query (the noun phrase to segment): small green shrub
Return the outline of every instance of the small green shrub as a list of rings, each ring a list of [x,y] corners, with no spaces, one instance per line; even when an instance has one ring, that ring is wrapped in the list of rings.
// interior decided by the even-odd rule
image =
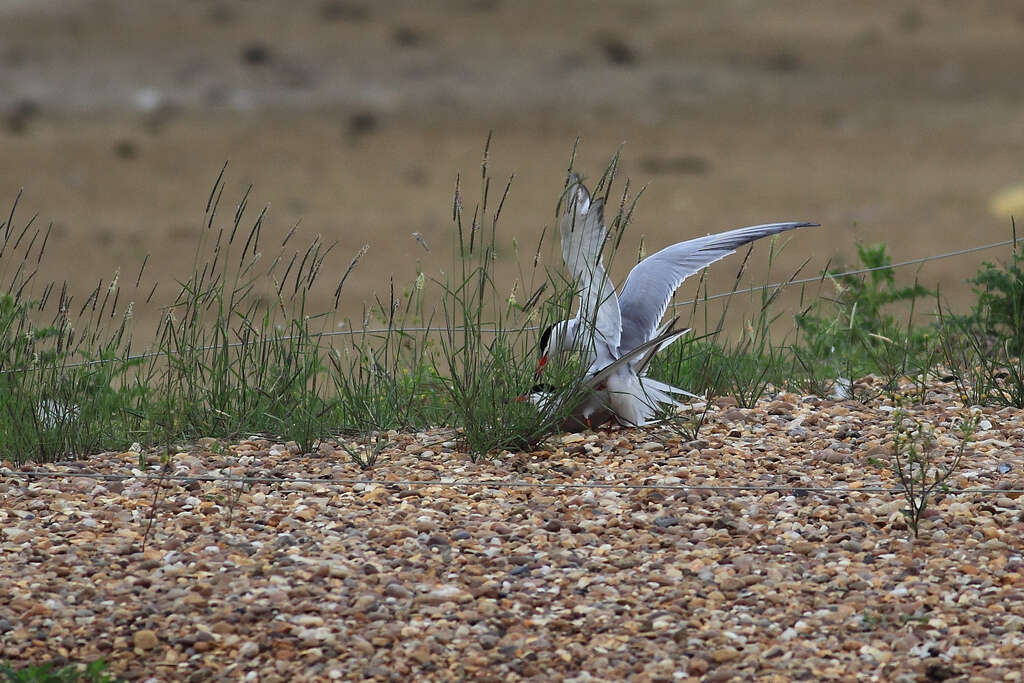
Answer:
[[[901,407],[893,412],[894,441],[893,446],[893,468],[899,480],[908,507],[901,510],[916,539],[919,535],[920,523],[935,492],[945,487],[946,482],[959,466],[967,447],[972,440],[980,419],[980,414],[972,414],[959,420],[960,443],[951,458],[945,464],[937,461],[937,441],[933,427],[909,416]]]
[[[7,683],[112,683],[123,680],[112,677],[106,673],[107,665],[103,660],[97,660],[83,667],[73,664],[59,667],[51,663],[30,666],[19,669],[15,669],[5,664],[0,663],[0,681]]]
[[[1020,355],[1024,350],[1024,257],[1024,241],[1020,246],[1013,250],[1009,264],[984,262],[975,276],[967,281],[974,286],[973,290],[977,298],[967,319],[973,328],[992,339],[993,344],[1010,356]],[[1014,229],[1014,243],[1017,236]]]
[[[934,365],[933,342],[926,326],[915,326],[913,319],[918,299],[935,293],[916,281],[910,286],[901,287],[896,285],[894,270],[885,245],[857,245],[860,269],[871,269],[867,274],[845,275],[835,269],[827,277],[835,289],[835,296],[818,298],[796,316],[795,321],[800,337],[792,350],[811,380],[834,380],[838,377],[855,378],[874,373],[882,374],[892,382],[901,375],[925,373]],[[898,304],[908,305],[910,309],[905,323],[899,322],[889,308]]]

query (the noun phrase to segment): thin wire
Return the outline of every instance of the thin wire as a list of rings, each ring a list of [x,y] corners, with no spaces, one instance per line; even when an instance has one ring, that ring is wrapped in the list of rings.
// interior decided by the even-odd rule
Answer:
[[[898,268],[967,254],[1023,242],[1024,238],[1018,238],[962,249],[930,256],[916,258],[892,264],[858,269],[757,286],[709,295],[671,304],[671,308],[683,307],[704,301],[711,301],[736,295],[761,291],[767,289],[776,289],[822,281],[826,278],[835,278],[869,273],[875,271]],[[323,332],[311,335],[317,338],[342,336],[392,334],[449,332],[464,331],[461,327],[427,327],[385,328],[364,328]],[[150,351],[121,358],[107,358],[67,363],[61,366],[64,369],[106,364],[121,361],[129,362],[162,356],[164,352]],[[228,348],[235,348],[243,346],[244,342],[231,342],[226,344],[202,346],[194,350],[201,351]],[[477,331],[483,334],[497,334],[507,331],[496,328],[481,328]],[[30,368],[9,369],[0,373],[29,372]],[[538,331],[540,326],[526,326],[519,329],[523,331]],[[298,339],[295,335],[275,338],[280,341],[288,341]]]
[[[612,482],[597,482],[563,483],[491,480],[466,480],[458,481],[436,480],[327,479],[303,477],[293,478],[197,475],[163,475],[156,473],[145,476],[76,472],[57,472],[33,470],[0,472],[0,476],[11,478],[82,478],[106,481],[122,481],[143,478],[149,481],[216,482],[277,485],[287,489],[287,484],[315,484],[338,487],[352,487],[358,484],[391,487],[425,487],[436,486],[450,488],[462,487],[493,488],[650,490],[791,493],[831,493],[847,495],[861,493],[900,493],[900,488],[869,487],[859,488],[842,487],[768,486],[749,485],[715,486],[672,484],[636,484]],[[1024,489],[1004,489],[978,488],[974,489],[946,489],[941,493],[954,495],[969,494],[1024,494]]]

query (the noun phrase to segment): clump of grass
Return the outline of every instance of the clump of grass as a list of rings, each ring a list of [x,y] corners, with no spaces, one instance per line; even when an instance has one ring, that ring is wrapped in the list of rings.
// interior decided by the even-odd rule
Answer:
[[[438,424],[444,419],[444,409],[439,399],[442,384],[431,365],[428,340],[424,333],[407,330],[409,319],[423,320],[422,293],[426,277],[421,273],[406,294],[404,310],[392,287],[387,302],[378,302],[373,313],[381,321],[380,332],[368,332],[365,328],[345,338],[341,349],[335,344],[329,350],[330,375],[339,421],[335,427],[344,433],[366,435],[390,429],[411,429]],[[432,324],[429,317],[425,322],[427,329]]]
[[[476,456],[501,449],[532,450],[551,434],[574,406],[573,396],[580,388],[565,376],[553,376],[554,370],[545,378],[557,388],[549,403],[539,408],[523,398],[531,392],[535,368],[528,359],[535,356],[537,328],[547,323],[557,305],[552,302],[567,299],[564,287],[548,301],[548,306],[538,306],[541,288],[522,305],[492,278],[498,243],[498,227],[502,209],[511,191],[513,176],[506,182],[501,196],[492,212],[488,156],[490,142],[488,138],[481,166],[480,197],[470,218],[465,214],[461,176],[456,181],[452,218],[457,233],[455,278],[435,281],[440,290],[440,315],[445,331],[441,333],[439,352],[434,356],[433,369],[441,378],[452,422],[460,426],[465,447]],[[521,277],[523,283],[536,281],[543,241],[543,234],[534,256],[531,277]]]
[[[938,336],[942,357],[965,401],[975,405],[992,404],[1020,408],[1024,406],[1024,355],[1022,351],[1024,322],[1024,246],[1013,248],[1010,265],[997,265],[986,261],[974,277],[968,280],[975,285],[976,301],[967,315],[957,315],[940,308]],[[1018,244],[1013,224],[1013,245]]]
[[[343,441],[340,443],[341,447],[349,456],[352,461],[363,470],[368,470],[374,467],[382,453],[390,443],[380,432],[374,432],[367,437],[361,447],[350,445]]]
[[[700,437],[700,432],[707,423],[712,403],[708,400],[697,402],[691,402],[687,411],[679,411],[674,409],[664,418],[669,428],[688,442],[697,441]]]
[[[130,351],[130,307],[118,309],[120,288],[116,274],[108,284],[100,281],[81,305],[70,296],[68,283],[49,283],[36,295],[35,281],[46,247],[52,225],[44,230],[35,224],[35,215],[18,229],[15,218],[20,192],[7,218],[0,226],[0,393],[4,398],[0,414],[0,455],[18,461],[29,458],[43,460],[75,450],[94,450],[108,442],[110,434],[123,430],[124,401],[110,385],[124,375],[125,363],[119,361]],[[113,321],[113,330],[104,330]]]
[[[151,438],[165,432],[179,439],[198,434],[234,435],[244,432],[265,432],[295,440],[307,451],[325,426],[323,420],[334,406],[324,398],[325,368],[322,358],[323,333],[329,314],[306,312],[306,299],[334,245],[326,245],[318,235],[307,248],[287,252],[294,230],[287,235],[276,258],[262,271],[261,233],[267,209],[262,209],[248,230],[241,228],[248,205],[249,189],[237,204],[230,225],[217,225],[217,214],[224,188],[222,171],[207,202],[204,234],[198,245],[192,274],[180,286],[173,302],[164,309],[158,326],[156,350],[137,374],[137,389],[144,393],[158,387],[159,395],[146,396],[145,428]],[[274,283],[274,293],[266,299],[255,292],[261,279]]]
[[[945,312],[940,315],[941,327],[938,339],[942,359],[963,400],[970,405],[996,405],[1020,408],[1024,407],[1024,357],[1011,355],[1008,351],[1009,339],[992,344],[987,334],[983,334],[964,319]]]
[[[131,321],[136,299],[126,301],[119,277],[98,284],[81,305],[72,300],[69,285],[46,284],[39,296],[32,296],[36,267],[42,258],[47,233],[31,230],[33,222],[14,230],[14,210],[0,228],[2,267],[14,262],[13,273],[2,276],[5,293],[0,294],[0,387],[8,397],[0,413],[0,454],[14,460],[55,458],[70,453],[86,453],[108,448],[122,448],[136,440],[148,443],[184,441],[211,434],[233,437],[243,433],[266,433],[298,442],[305,451],[333,428],[348,424],[345,411],[349,408],[331,388],[325,335],[334,313],[308,312],[306,302],[334,245],[316,238],[306,248],[291,249],[295,229],[289,232],[269,266],[264,266],[261,238],[266,208],[245,228],[249,191],[244,194],[226,225],[217,216],[224,189],[224,168],[211,190],[191,275],[179,282],[172,302],[163,308],[154,345],[144,353],[132,355]],[[135,294],[151,304],[159,284],[142,285],[146,260],[135,279]],[[271,283],[273,294],[264,297],[259,287]],[[336,290],[336,307],[344,277]]]

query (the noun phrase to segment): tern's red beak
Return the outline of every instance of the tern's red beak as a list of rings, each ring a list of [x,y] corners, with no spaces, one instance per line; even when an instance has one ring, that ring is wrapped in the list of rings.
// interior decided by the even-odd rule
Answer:
[[[547,361],[547,354],[541,356],[539,360],[538,366],[535,371],[535,377],[539,377]],[[529,395],[518,396],[515,400],[518,402],[523,402],[529,400]]]

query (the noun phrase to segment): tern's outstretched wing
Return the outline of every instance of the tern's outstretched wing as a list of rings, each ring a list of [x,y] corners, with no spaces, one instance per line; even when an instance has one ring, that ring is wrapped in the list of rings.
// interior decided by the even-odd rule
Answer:
[[[606,235],[606,228],[603,215],[604,202],[601,198],[593,200],[577,175],[571,175],[563,197],[564,207],[559,226],[563,260],[571,273],[581,279],[587,276],[598,266],[603,266],[601,254]]]
[[[604,203],[601,199],[593,200],[577,176],[573,175],[566,191],[565,206],[559,225],[563,259],[578,289],[580,300],[580,308],[578,316],[584,324],[581,329],[587,334],[593,333],[595,344],[603,346],[613,355],[618,352],[621,329],[621,322],[619,305],[614,286],[608,277],[603,265],[601,254],[606,234],[606,227],[603,213]]]
[[[619,299],[622,329],[620,346],[624,350],[629,350],[649,340],[656,332],[658,323],[664,314],[673,294],[686,278],[707,266],[733,253],[738,247],[761,238],[796,228],[818,225],[806,222],[784,222],[740,228],[714,235],[709,235],[669,246],[643,260],[628,275]]]

